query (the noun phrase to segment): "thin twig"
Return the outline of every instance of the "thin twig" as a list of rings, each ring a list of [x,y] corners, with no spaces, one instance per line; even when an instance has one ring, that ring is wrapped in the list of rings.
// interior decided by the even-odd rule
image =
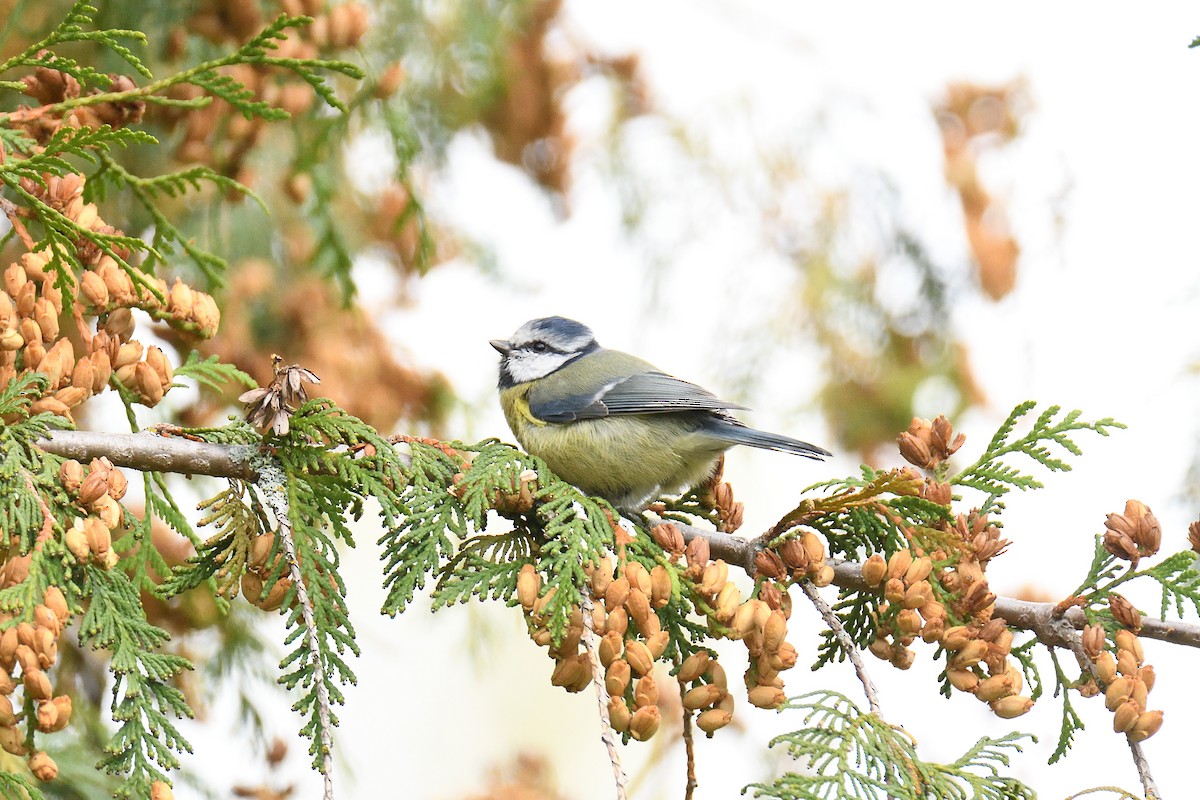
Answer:
[[[827,602],[820,595],[815,586],[809,580],[801,580],[798,585],[816,608],[849,658],[862,685],[872,713],[880,717],[881,711],[877,689],[867,672],[859,649],[846,631],[839,618]]]
[[[622,765],[620,754],[612,726],[608,708],[609,698],[604,678],[605,672],[598,654],[598,642],[593,626],[593,602],[587,587],[581,589],[581,607],[584,631],[581,639],[588,654],[592,672],[592,681],[595,686],[601,727],[601,739],[606,747],[613,770],[617,800],[626,800],[626,785],[628,780]]]
[[[0,208],[8,219],[14,231],[21,240],[27,251],[33,251],[36,246],[36,242],[32,238],[20,217],[20,208],[15,204],[5,198],[0,198]]]
[[[698,786],[695,769],[694,732],[693,734],[692,711],[683,705],[682,709],[683,719],[683,739],[685,744],[686,762],[686,770],[685,800],[693,800],[694,791]],[[683,681],[678,682],[681,699],[686,695],[687,687]]]
[[[289,508],[284,488],[285,475],[275,464],[262,467],[262,475],[257,485],[276,518],[279,536],[288,562],[289,574],[300,604],[309,649],[313,659],[313,679],[316,687],[322,758],[321,772],[324,780],[323,800],[334,800],[333,781],[331,706],[321,654],[319,636],[312,605],[300,567],[288,512]]]

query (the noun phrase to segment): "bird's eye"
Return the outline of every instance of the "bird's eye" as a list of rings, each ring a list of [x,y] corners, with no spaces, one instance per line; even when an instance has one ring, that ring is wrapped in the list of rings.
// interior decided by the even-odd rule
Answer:
[[[543,353],[548,350],[548,346],[545,342],[541,341],[536,341],[531,343],[530,348],[535,352],[539,353]]]

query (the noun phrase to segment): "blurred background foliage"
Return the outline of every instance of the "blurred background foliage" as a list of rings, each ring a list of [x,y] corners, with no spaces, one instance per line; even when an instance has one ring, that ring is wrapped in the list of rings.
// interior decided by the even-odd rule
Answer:
[[[223,195],[209,187],[176,199],[164,212],[201,247],[228,261],[228,269],[213,274],[183,259],[156,267],[169,280],[177,274],[218,296],[224,320],[217,338],[200,344],[160,331],[184,353],[195,346],[269,383],[270,353],[278,351],[322,377],[321,393],[381,429],[442,434],[454,390],[437,372],[399,358],[377,321],[356,304],[357,293],[376,290],[356,283],[356,264],[364,255],[387,264],[399,288],[388,301],[397,306],[412,302],[405,288],[452,259],[504,274],[486,241],[477,241],[432,210],[425,200],[446,177],[448,149],[457,135],[486,136],[496,159],[510,165],[543,191],[561,220],[571,217],[572,175],[581,155],[570,125],[570,92],[584,82],[602,82],[611,93],[605,139],[587,157],[604,159],[632,241],[644,243],[649,259],[670,257],[652,239],[654,188],[630,153],[629,127],[650,121],[670,145],[669,157],[718,203],[760,219],[757,246],[794,267],[788,314],[768,324],[787,344],[816,343],[824,372],[807,378],[837,440],[825,443],[868,460],[907,426],[923,395],[932,393],[950,416],[983,402],[969,352],[946,320],[963,298],[1002,301],[1018,280],[1020,244],[1008,230],[1003,199],[989,191],[978,161],[1019,139],[1030,99],[1022,83],[993,86],[950,84],[929,110],[943,141],[945,189],[960,200],[966,249],[952,263],[940,263],[894,200],[905,191],[887,174],[870,174],[839,186],[810,180],[811,138],[763,145],[754,164],[725,165],[719,144],[660,107],[635,53],[601,53],[577,30],[563,24],[561,0],[329,3],[319,0],[198,0],[170,3],[98,2],[100,26],[143,30],[151,39],[146,59],[157,77],[233,49],[281,12],[311,15],[316,21],[284,45],[285,54],[344,58],[362,64],[369,76],[361,85],[345,80],[336,87],[351,113],[339,116],[315,102],[310,87],[287,74],[241,67],[237,77],[264,99],[292,113],[290,125],[246,120],[218,101],[203,110],[183,112],[150,105],[142,125],[165,144],[123,153],[123,167],[145,177],[201,163],[245,184],[257,199]],[[255,723],[254,687],[271,681],[255,654],[262,643],[243,614],[220,618],[210,604],[187,598],[155,608],[152,620],[178,635],[174,643],[211,672],[183,678],[202,715],[209,678],[238,669],[244,717]],[[64,0],[0,0],[0,54],[17,52],[57,22],[70,5]],[[498,774],[489,798],[556,797],[539,763],[532,759]],[[124,192],[107,198],[101,213],[131,233],[152,236],[153,220]],[[229,411],[231,398],[201,397],[173,411],[184,425],[216,423]],[[75,769],[56,753],[65,778],[47,789],[56,797],[88,797],[88,757]],[[97,674],[81,651],[63,669],[77,669],[83,693],[98,701]],[[118,73],[123,65],[104,52],[77,52],[72,55]],[[156,545],[179,562],[188,552],[165,531]],[[254,728],[268,765],[280,758],[258,724]],[[287,797],[287,790],[244,786],[246,797]],[[13,260],[18,244],[10,240],[0,258]],[[8,94],[6,108],[34,101]]]

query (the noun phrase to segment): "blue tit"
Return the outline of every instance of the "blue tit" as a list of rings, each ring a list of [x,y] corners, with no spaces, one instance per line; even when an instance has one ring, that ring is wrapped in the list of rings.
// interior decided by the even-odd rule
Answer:
[[[722,400],[700,386],[667,375],[648,362],[626,353],[600,347],[588,327],[576,321],[556,316],[527,321],[509,338],[489,342],[500,353],[499,390],[501,405],[512,431],[526,451],[543,459],[556,474],[590,495],[602,497],[621,510],[637,512],[658,496],[691,488],[712,475],[723,452],[737,444],[786,452],[814,459],[832,455],[823,448],[787,437],[746,427],[728,412],[745,407]]]

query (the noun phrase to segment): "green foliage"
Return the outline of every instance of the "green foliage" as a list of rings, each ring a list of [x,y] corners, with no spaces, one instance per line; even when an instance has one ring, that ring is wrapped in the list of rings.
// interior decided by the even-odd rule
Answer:
[[[24,776],[16,773],[0,771],[0,798],[7,800],[44,800],[45,796],[41,792],[36,782],[30,780]]]
[[[0,64],[0,73],[20,67],[47,67],[70,74],[85,88],[97,87],[104,88],[111,84],[111,77],[73,59],[54,52],[44,54],[40,51],[53,51],[57,45],[80,42],[93,42],[108,49],[120,57],[147,79],[152,75],[142,62],[121,40],[132,40],[144,46],[147,37],[141,31],[112,29],[106,30],[88,30],[98,9],[85,0],[77,0],[59,25],[40,40]],[[22,92],[24,84],[18,81],[0,81],[0,87]]]
[[[1007,455],[1024,455],[1052,471],[1069,471],[1071,466],[1051,449],[1052,444],[1072,455],[1079,456],[1083,452],[1069,435],[1074,431],[1090,430],[1107,437],[1110,429],[1122,429],[1126,426],[1110,418],[1089,422],[1080,420],[1081,410],[1072,410],[1056,420],[1061,408],[1051,405],[1037,417],[1028,433],[1012,439],[1017,423],[1037,406],[1034,401],[1026,401],[1016,406],[998,430],[984,452],[977,461],[951,478],[952,485],[974,488],[987,496],[979,511],[985,514],[1003,510],[1002,497],[1014,488],[1024,490],[1042,488],[1044,484],[1002,460]]]
[[[1012,753],[1021,751],[1020,740],[1033,737],[1026,734],[1010,734],[995,740],[984,736],[955,761],[944,765],[921,760],[911,736],[874,715],[862,712],[841,694],[819,690],[790,700],[783,708],[807,712],[802,720],[808,727],[774,738],[770,746],[785,745],[791,757],[805,760],[804,773],[788,773],[769,784],[753,784],[754,796],[794,800],[861,798],[865,800],[923,800],[928,797],[943,800],[1034,800],[1037,793],[1017,780],[1001,776],[999,768],[1008,767]]]
[[[249,389],[257,385],[252,377],[232,364],[221,363],[218,356],[214,355],[202,360],[198,352],[193,350],[189,354],[185,362],[174,368],[174,377],[190,377],[199,384],[220,392],[228,384],[239,384]]]
[[[99,766],[109,773],[123,778],[116,795],[121,798],[143,798],[149,795],[151,782],[168,779],[164,771],[179,767],[178,754],[192,749],[175,726],[173,719],[193,716],[184,696],[174,683],[177,673],[193,667],[188,660],[179,656],[157,652],[170,637],[166,632],[148,622],[136,586],[119,570],[106,571],[96,566],[87,566],[85,592],[91,600],[80,624],[80,643],[94,650],[107,650],[111,655],[110,667],[114,676],[111,708],[112,716],[119,726],[106,748],[106,754]]]
[[[172,570],[155,592],[164,599],[175,597],[212,579],[216,593],[229,600],[237,595],[241,577],[246,568],[253,538],[271,529],[264,512],[243,500],[247,489],[241,482],[231,481],[228,488],[215,496],[199,504],[198,509],[209,513],[198,521],[198,527],[215,526],[216,532],[197,548],[197,552],[182,565]]]

